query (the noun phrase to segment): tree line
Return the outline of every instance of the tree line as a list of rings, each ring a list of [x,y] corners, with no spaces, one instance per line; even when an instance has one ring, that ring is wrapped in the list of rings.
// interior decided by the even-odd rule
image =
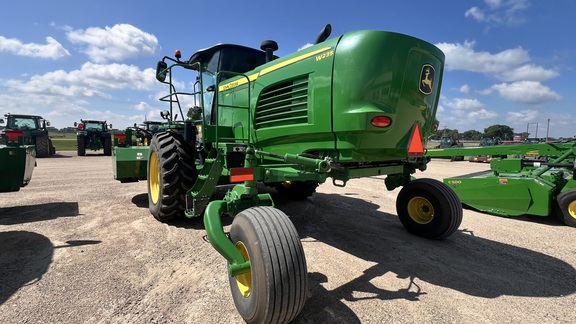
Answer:
[[[506,125],[501,125],[497,124],[488,127],[484,129],[484,133],[476,130],[469,130],[461,133],[456,129],[450,129],[446,128],[438,131],[429,138],[435,140],[439,140],[443,137],[449,137],[454,138],[460,140],[464,140],[479,141],[482,137],[499,138],[504,141],[513,141],[515,136],[520,136],[522,141],[526,140],[526,139],[531,137],[529,132],[514,132],[514,129]],[[552,140],[554,138],[548,138]]]

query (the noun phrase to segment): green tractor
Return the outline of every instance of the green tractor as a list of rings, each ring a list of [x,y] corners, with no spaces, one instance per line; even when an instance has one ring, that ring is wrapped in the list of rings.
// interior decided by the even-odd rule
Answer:
[[[6,120],[0,118],[0,124],[6,123],[5,130],[10,131],[22,131],[23,145],[35,145],[36,157],[41,158],[49,157],[55,154],[56,151],[51,138],[48,133],[47,126],[51,126],[49,122],[40,116],[33,115],[11,114],[7,114],[5,115]],[[0,133],[0,144],[7,144],[7,139]]]
[[[106,121],[92,120],[82,120],[82,118],[80,123],[75,122],[74,125],[77,129],[77,152],[78,156],[86,156],[86,149],[89,149],[93,151],[97,151],[103,149],[105,156],[112,156],[112,134],[109,128],[112,128],[112,124],[108,125]]]
[[[19,191],[21,187],[27,186],[31,180],[33,171],[36,164],[36,151],[34,145],[24,145],[24,132],[21,130],[3,130],[2,133],[4,144],[0,144],[0,192],[10,192]]]
[[[163,123],[159,121],[145,121],[140,125],[134,124],[133,133],[135,137],[132,141],[132,146],[148,146],[154,134],[159,132],[162,130],[161,126]]]
[[[456,148],[458,148],[463,147],[463,143],[462,143],[458,140],[452,137],[448,136],[442,136],[439,145],[435,146],[434,149]],[[462,161],[464,160],[464,156],[448,156],[448,159],[449,157],[451,161]]]
[[[490,137],[482,137],[480,140],[478,147],[489,147],[498,145],[502,145],[504,143],[497,136],[496,138]],[[469,161],[472,162],[490,162],[493,157],[496,158],[506,158],[506,155],[498,155],[494,156],[488,155],[475,155],[469,157]]]
[[[412,175],[418,170],[425,170],[429,159],[424,156],[424,139],[437,129],[436,114],[444,65],[444,54],[434,45],[413,37],[393,32],[364,30],[352,32],[329,39],[331,28],[328,24],[317,37],[314,45],[281,58],[273,54],[279,47],[275,41],[264,41],[259,49],[231,44],[220,44],[198,51],[187,60],[181,60],[181,52],[176,50],[174,58],[166,56],[157,64],[157,80],[169,86],[170,93],[159,100],[169,103],[170,109],[161,113],[166,123],[164,130],[153,135],[148,151],[147,178],[149,210],[158,221],[166,222],[181,217],[202,218],[210,244],[227,260],[230,288],[237,310],[247,323],[286,323],[295,318],[303,308],[307,295],[307,266],[302,246],[295,228],[286,214],[275,207],[270,193],[259,193],[258,182],[277,188],[279,195],[299,199],[313,195],[317,187],[330,178],[334,186],[345,186],[350,179],[386,175],[383,185],[388,191],[400,187],[396,205],[399,220],[410,233],[433,239],[446,238],[456,231],[462,221],[462,206],[455,193],[443,182],[431,179],[415,179]],[[218,185],[232,185],[222,199],[214,200],[210,198]],[[193,89],[176,89],[176,82],[187,78],[194,81]],[[225,215],[233,218],[229,233],[225,232],[222,219]],[[193,102],[192,107],[183,107],[183,102]]]

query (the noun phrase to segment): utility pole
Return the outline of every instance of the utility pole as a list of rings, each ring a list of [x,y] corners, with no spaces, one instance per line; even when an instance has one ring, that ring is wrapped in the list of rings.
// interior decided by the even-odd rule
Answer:
[[[546,143],[548,143],[549,131],[550,121],[549,117],[547,120],[547,124],[546,137]]]

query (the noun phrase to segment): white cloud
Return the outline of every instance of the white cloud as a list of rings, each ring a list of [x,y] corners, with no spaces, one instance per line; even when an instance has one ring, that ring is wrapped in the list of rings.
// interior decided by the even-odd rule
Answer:
[[[476,20],[479,21],[483,21],[486,19],[485,15],[483,11],[477,7],[472,7],[465,12],[465,17],[469,17],[470,16]]]
[[[449,100],[445,100],[444,103],[447,106],[454,109],[463,110],[475,110],[484,108],[484,106],[481,102],[476,99],[460,98],[454,98],[456,99]]]
[[[457,43],[440,43],[436,44],[444,53],[446,57],[446,66],[447,70],[461,70],[485,73],[496,73],[505,70],[509,70],[529,61],[531,61],[527,51],[521,48],[508,49],[495,54],[483,51],[479,52],[474,50],[475,42],[471,41],[467,41],[463,44]]]
[[[69,51],[64,48],[58,41],[51,37],[46,37],[46,44],[26,43],[26,44],[17,39],[11,39],[0,36],[0,52],[6,52],[21,56],[32,57],[46,58],[55,60],[64,57],[70,56]]]
[[[529,104],[539,104],[547,102],[557,101],[563,98],[554,91],[538,82],[534,81],[517,81],[519,82],[497,84],[492,86],[491,89],[498,92],[500,96],[507,100]]]
[[[498,9],[502,4],[502,0],[487,0],[483,1],[491,8],[489,9]]]
[[[531,122],[537,119],[539,114],[537,110],[523,110],[521,111],[513,112],[509,112],[508,111],[506,120],[509,122],[516,123],[524,123]]]
[[[466,84],[464,85],[462,85],[459,89],[460,92],[463,93],[469,93],[470,91],[470,86]]]
[[[81,70],[75,70],[68,72],[59,70],[41,75],[34,75],[26,82],[18,80],[9,80],[5,82],[5,85],[13,90],[28,93],[49,95],[68,96],[91,97],[95,96],[104,97],[109,97],[104,91],[125,89],[138,90],[150,90],[158,88],[158,84],[155,78],[155,70],[151,68],[141,70],[136,66],[121,64],[96,64],[88,62],[82,65]]]
[[[494,119],[498,117],[498,115],[496,112],[487,110],[483,108],[478,110],[468,113],[468,119],[473,120],[471,121],[482,119]]]
[[[490,119],[494,119],[498,117],[498,113],[488,110],[478,99],[462,98],[455,98],[450,100],[444,97],[441,98],[442,104],[451,109],[446,115],[444,110],[440,112],[438,118],[440,118],[442,123],[446,122],[452,125],[456,125],[460,127],[464,126],[470,129],[474,127],[475,121]]]
[[[545,69],[542,67],[531,64],[527,64],[507,71],[503,71],[500,75],[500,78],[506,81],[518,81],[522,80],[537,81],[543,81],[554,78],[560,75],[559,71]]]
[[[148,110],[152,107],[147,103],[145,102],[141,102],[135,105],[134,104],[134,109],[138,111],[143,111]]]
[[[507,82],[518,81],[545,81],[561,75],[556,69],[548,69],[529,63],[531,59],[528,52],[520,47],[505,50],[495,53],[474,50],[475,42],[467,41],[463,44],[457,43],[443,43],[435,44],[445,53],[446,59],[446,67],[447,71],[458,70],[481,73],[489,75],[496,79]]]
[[[510,26],[519,25],[525,22],[527,20],[522,13],[530,7],[530,0],[484,0],[487,8],[483,9],[476,6],[472,7],[465,12],[465,17],[470,17],[479,22],[487,23],[491,25],[506,25]]]
[[[158,48],[158,39],[153,35],[145,32],[129,24],[118,24],[111,27],[107,27],[103,28],[93,27],[82,30],[70,30],[67,34],[68,39],[73,43],[79,44],[83,44],[87,46],[83,51],[89,56],[91,60],[97,63],[104,63],[112,60],[116,61],[143,55],[155,55]]]

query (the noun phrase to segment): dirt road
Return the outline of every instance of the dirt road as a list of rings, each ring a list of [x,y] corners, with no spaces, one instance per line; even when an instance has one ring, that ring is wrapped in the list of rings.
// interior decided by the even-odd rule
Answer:
[[[274,196],[277,206],[291,217],[300,235],[307,258],[309,278],[309,299],[295,323],[571,323],[576,322],[576,229],[561,225],[551,218],[503,218],[465,210],[463,222],[457,233],[444,241],[432,241],[407,234],[396,216],[395,201],[398,189],[388,193],[381,177],[350,181],[347,187],[339,188],[327,183],[320,186],[317,193],[305,202],[290,202]],[[147,211],[146,182],[122,184],[113,179],[111,158],[103,155],[76,156],[75,152],[59,152],[55,158],[39,159],[30,185],[17,192],[0,194],[0,323],[241,323],[229,291],[225,260],[203,239],[204,233],[200,222],[187,220],[169,224],[158,223]],[[487,169],[488,165],[435,159],[420,177],[441,178]]]

